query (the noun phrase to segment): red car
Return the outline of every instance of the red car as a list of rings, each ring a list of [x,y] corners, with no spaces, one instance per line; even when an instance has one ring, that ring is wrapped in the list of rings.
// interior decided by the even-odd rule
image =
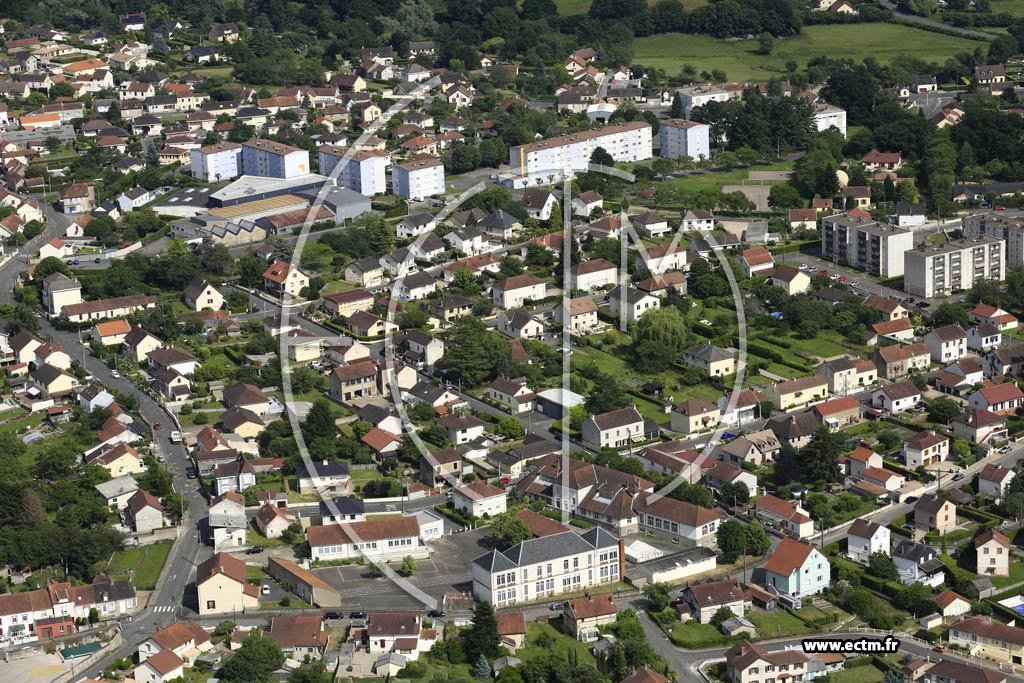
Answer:
[[[946,651],[946,647],[943,645],[937,645],[932,648],[934,650],[933,651],[941,653]]]
[[[840,276],[837,278],[837,282],[846,282],[847,278],[844,276]]]
[[[996,205],[992,208],[997,211],[1004,211],[1005,209],[1005,207],[1001,205]]]
[[[821,275],[827,276],[829,274],[827,270],[825,269],[821,269],[823,270],[819,270],[818,274]]]

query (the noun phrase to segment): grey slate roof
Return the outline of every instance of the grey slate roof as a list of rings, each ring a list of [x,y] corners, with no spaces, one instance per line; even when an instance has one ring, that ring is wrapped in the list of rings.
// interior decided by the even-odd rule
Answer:
[[[522,566],[550,561],[570,555],[582,553],[591,550],[618,546],[618,540],[609,532],[599,527],[595,527],[579,535],[571,531],[538,538],[530,539],[504,551],[492,551],[474,560],[475,564],[492,572],[513,569]]]

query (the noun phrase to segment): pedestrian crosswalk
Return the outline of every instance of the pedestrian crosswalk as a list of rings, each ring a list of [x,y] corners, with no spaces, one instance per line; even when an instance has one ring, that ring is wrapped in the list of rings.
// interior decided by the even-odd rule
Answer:
[[[160,605],[153,608],[153,612],[162,613],[171,612],[175,610],[175,605]]]

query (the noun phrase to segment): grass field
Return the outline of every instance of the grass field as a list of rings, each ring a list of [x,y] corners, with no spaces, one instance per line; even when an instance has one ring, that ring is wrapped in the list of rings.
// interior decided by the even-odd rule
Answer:
[[[694,621],[674,624],[670,631],[672,642],[676,645],[691,649],[703,649],[715,647],[727,647],[738,641],[739,637],[732,637],[724,635],[714,626],[710,624],[701,624]]]
[[[1024,17],[1024,3],[1021,3],[1020,0],[991,0],[989,4],[993,14],[997,14],[1006,13],[1011,15]]]
[[[812,58],[823,56],[860,60],[870,56],[885,64],[897,55],[912,54],[925,61],[942,63],[952,54],[972,51],[980,42],[926,31],[901,25],[876,23],[872,24],[805,26],[801,35],[776,41],[772,55],[757,55],[757,40],[718,40],[707,36],[672,34],[663,34],[636,39],[634,62],[664,69],[670,73],[677,73],[683,64],[692,64],[698,71],[723,69],[730,81],[764,81],[783,72],[786,61],[795,61],[802,67]]]
[[[732,170],[700,174],[660,181],[655,185],[667,185],[682,191],[697,192],[706,189],[719,189],[727,185],[738,185],[747,183],[751,170],[764,171],[777,171],[792,170],[793,166],[792,162],[780,162],[775,164],[759,165],[755,167],[737,168]],[[766,181],[766,184],[775,184],[771,181]]]
[[[585,664],[597,666],[585,643],[579,642],[558,630],[551,624],[543,621],[534,621],[527,624],[527,645],[517,651],[516,657],[524,661],[551,653],[562,659],[569,660],[569,650],[575,650],[578,664]],[[535,643],[542,634],[546,634],[554,640],[550,648],[544,648]],[[556,622],[561,621],[556,618]]]
[[[807,632],[811,630],[800,619],[781,609],[777,609],[771,612],[761,611],[754,611],[746,616],[757,628],[758,638],[769,638],[782,637]]]
[[[865,665],[834,672],[829,672],[827,680],[831,683],[881,683],[884,679],[884,675],[881,670],[872,665]]]
[[[107,571],[115,578],[124,578],[128,576],[130,569],[134,571],[133,580],[137,589],[144,590],[152,590],[163,567],[172,545],[172,541],[164,541],[144,546],[128,548],[116,553],[108,566]]]

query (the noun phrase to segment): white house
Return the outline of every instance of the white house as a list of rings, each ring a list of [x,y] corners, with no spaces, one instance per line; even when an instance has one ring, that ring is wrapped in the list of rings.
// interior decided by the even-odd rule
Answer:
[[[416,201],[421,201],[429,197],[442,196],[445,192],[445,183],[444,168],[440,159],[428,156],[420,156],[408,162],[396,165],[392,172],[394,193],[399,196]]]
[[[797,598],[815,595],[825,590],[831,584],[830,566],[826,557],[816,548],[801,541],[786,537],[780,543],[768,559],[764,567],[765,575],[765,586],[773,588],[781,593]]]
[[[857,518],[847,530],[847,539],[848,545],[847,554],[849,558],[866,565],[871,555],[880,552],[888,556],[891,549],[891,532],[887,527],[865,519]]]
[[[872,406],[894,413],[908,411],[921,401],[921,391],[910,380],[902,380],[877,389],[872,392],[871,397]]]
[[[506,491],[483,480],[477,480],[469,484],[455,488],[452,492],[452,502],[456,510],[469,514],[475,517],[493,516],[506,511],[506,504],[507,496]]]

